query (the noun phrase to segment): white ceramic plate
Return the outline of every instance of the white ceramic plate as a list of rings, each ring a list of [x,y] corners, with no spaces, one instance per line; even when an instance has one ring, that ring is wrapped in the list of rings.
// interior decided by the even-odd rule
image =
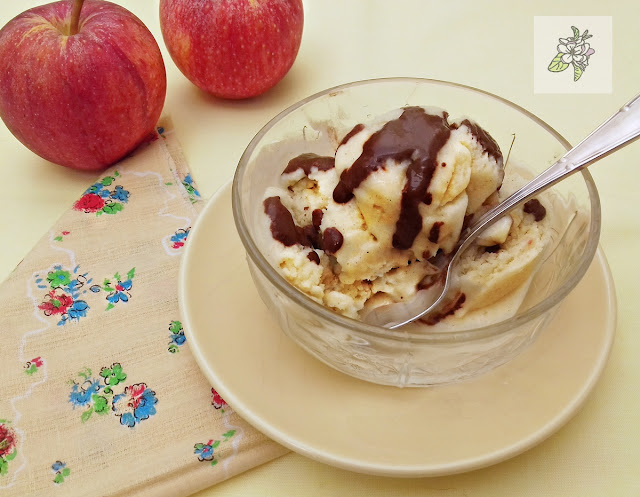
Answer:
[[[480,468],[515,456],[550,436],[572,417],[592,390],[606,363],[615,331],[615,292],[605,259],[600,249],[583,280],[564,302],[552,324],[527,351],[513,361],[474,380],[450,386],[400,389],[372,384],[341,374],[308,355],[281,332],[254,289],[245,260],[245,252],[235,230],[231,209],[230,184],[226,185],[211,199],[191,231],[183,258],[179,284],[180,307],[189,345],[206,377],[223,398],[248,422],[274,440],[299,453],[322,462],[350,470],[377,475],[413,477],[445,475]]]

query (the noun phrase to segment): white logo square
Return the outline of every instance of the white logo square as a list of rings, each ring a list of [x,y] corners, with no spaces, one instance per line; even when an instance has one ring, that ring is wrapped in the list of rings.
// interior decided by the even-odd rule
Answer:
[[[534,16],[534,93],[557,94],[608,94],[612,93],[612,16]]]

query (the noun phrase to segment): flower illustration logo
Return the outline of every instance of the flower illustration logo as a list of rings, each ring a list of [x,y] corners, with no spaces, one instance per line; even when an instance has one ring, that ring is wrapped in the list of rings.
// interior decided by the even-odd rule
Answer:
[[[557,47],[558,52],[549,65],[547,69],[551,72],[562,72],[572,65],[574,70],[574,81],[578,81],[588,66],[590,56],[594,54],[595,51],[586,40],[592,37],[586,29],[581,36],[578,28],[572,25],[573,37],[565,38],[559,38],[559,43]]]

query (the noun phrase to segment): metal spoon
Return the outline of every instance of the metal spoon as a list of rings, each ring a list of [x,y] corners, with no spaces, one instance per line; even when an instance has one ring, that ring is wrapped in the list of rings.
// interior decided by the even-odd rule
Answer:
[[[625,105],[555,163],[524,186],[487,212],[473,225],[464,232],[455,248],[443,262],[440,270],[447,273],[427,290],[420,292],[420,296],[407,304],[389,304],[399,309],[394,309],[394,321],[390,322],[387,314],[382,307],[373,310],[363,319],[367,322],[391,329],[398,328],[419,319],[432,311],[443,301],[451,284],[453,268],[461,255],[485,229],[492,225],[502,216],[539,193],[576,172],[588,166],[628,144],[640,137],[640,94]]]

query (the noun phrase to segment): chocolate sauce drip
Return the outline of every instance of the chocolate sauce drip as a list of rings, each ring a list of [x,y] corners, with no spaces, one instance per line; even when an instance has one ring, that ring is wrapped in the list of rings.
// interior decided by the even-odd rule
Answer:
[[[538,222],[545,218],[546,214],[546,210],[544,206],[539,202],[539,200],[534,198],[526,202],[523,209],[525,213],[533,214],[535,222]]]
[[[296,226],[292,216],[288,209],[282,203],[279,197],[275,196],[264,199],[264,210],[271,221],[270,228],[273,238],[287,246],[291,246],[298,243],[304,246],[310,246],[312,245],[307,234],[303,228]]]
[[[468,214],[464,216],[461,232],[463,232],[468,228],[471,226],[471,222],[473,218],[473,214]]]
[[[500,164],[502,163],[503,157],[500,149],[497,143],[493,138],[493,137],[477,124],[466,119],[460,124],[466,125],[473,136],[477,139],[480,144],[487,152],[491,156]]]
[[[423,200],[426,205],[430,205],[432,202],[432,194],[428,192],[426,192]]]
[[[305,247],[310,247],[323,250],[334,255],[341,247],[343,243],[343,235],[336,227],[328,227],[322,234],[319,229],[324,212],[320,209],[315,209],[312,213],[312,223],[302,227],[297,226],[290,212],[282,203],[280,197],[275,196],[265,199],[263,204],[265,213],[271,220],[270,228],[273,238],[287,246],[299,244]],[[314,262],[320,263],[318,255],[314,251],[306,256]]]
[[[325,171],[333,168],[335,164],[335,161],[333,157],[323,156],[318,156],[317,154],[309,153],[304,153],[290,160],[288,164],[282,173],[283,175],[291,173],[301,168],[307,177],[311,172],[312,168],[316,167],[320,171]]]
[[[317,228],[312,224],[302,227],[304,235],[308,241],[308,245],[312,246],[314,248],[322,248],[322,237],[320,232],[318,228]]]
[[[437,243],[439,239],[440,230],[441,226],[445,223],[441,222],[435,222],[432,227],[429,234],[428,240],[433,243]]]
[[[335,254],[341,247],[344,241],[342,233],[338,229],[334,227],[329,227],[324,230],[322,244],[325,251],[330,254]]]
[[[338,203],[347,203],[353,196],[353,190],[373,172],[384,165],[387,159],[393,159],[398,162],[411,161],[406,172],[407,181],[402,194],[400,213],[393,239],[393,246],[401,250],[410,248],[422,227],[422,219],[418,207],[425,198],[436,164],[437,154],[449,138],[451,130],[447,120],[447,114],[439,115],[427,114],[421,107],[407,107],[399,118],[388,122],[378,131],[371,136],[364,145],[362,153],[352,166],[341,174],[340,180],[333,193],[334,200]]]
[[[315,251],[312,251],[307,254],[308,261],[309,260],[319,265],[320,263],[320,259],[318,255]]]
[[[461,308],[466,299],[466,295],[463,293],[459,293],[457,297],[445,305],[443,309],[429,314],[424,318],[419,320],[423,322],[428,325],[435,325],[440,321],[448,316],[453,314],[460,308]]]
[[[322,220],[324,213],[321,209],[314,209],[312,212],[312,226],[317,230],[319,230]]]
[[[364,129],[364,124],[357,124],[350,132],[346,134],[340,143],[339,146],[341,146],[348,142],[348,140],[358,133]]]

